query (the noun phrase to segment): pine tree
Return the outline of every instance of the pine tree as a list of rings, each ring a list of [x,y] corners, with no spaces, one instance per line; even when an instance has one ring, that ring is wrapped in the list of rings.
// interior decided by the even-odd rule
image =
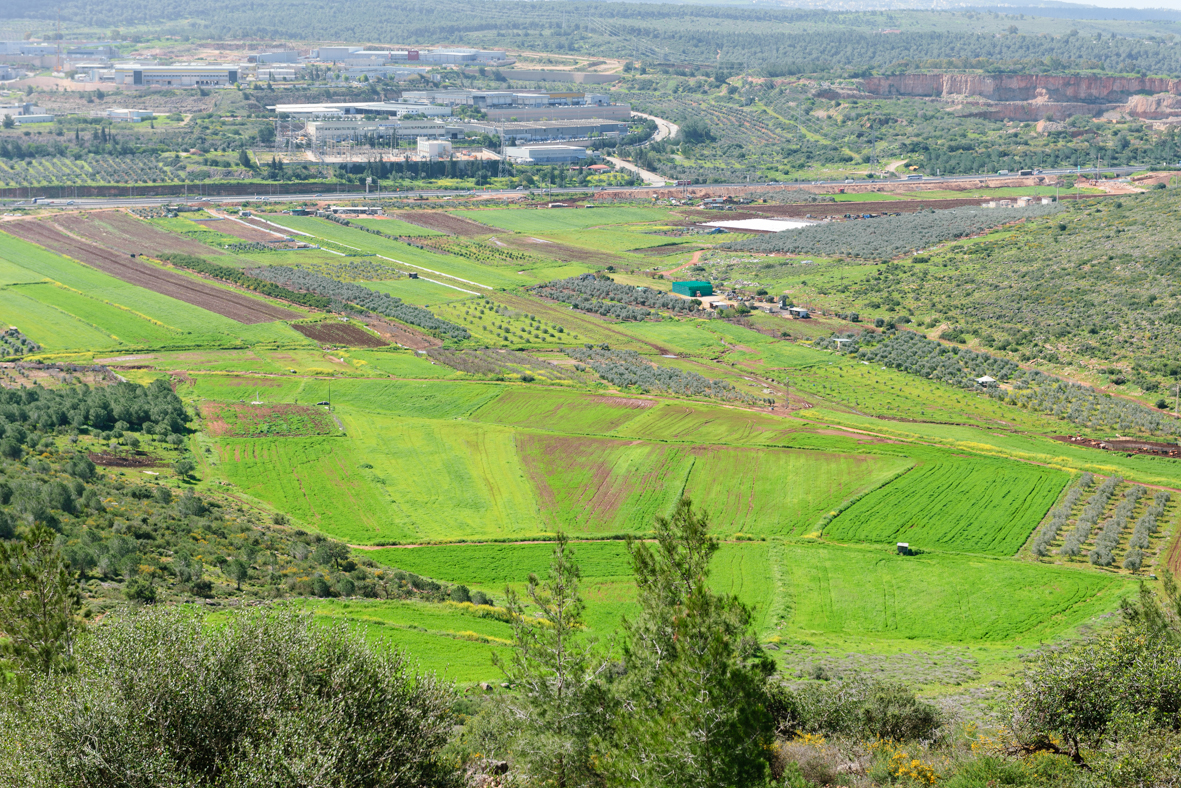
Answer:
[[[655,518],[656,549],[630,539],[628,546],[638,591],[639,615],[625,622],[624,666],[626,674],[620,686],[627,708],[619,738],[622,754],[620,767],[643,785],[691,788],[732,788],[763,783],[768,772],[767,756],[773,733],[771,718],[765,707],[765,686],[773,667],[750,636],[752,612],[734,596],[714,594],[707,586],[709,563],[719,544],[710,534],[707,515],[694,512],[689,498],[681,498],[671,518]]]
[[[564,533],[557,534],[549,571],[544,581],[531,574],[524,594],[539,613],[536,618],[527,611],[525,603],[511,587],[506,589],[506,606],[512,618],[515,648],[507,662],[494,658],[516,690],[507,702],[508,712],[520,727],[514,747],[525,769],[535,783],[567,788],[598,783],[594,744],[597,734],[607,727],[609,699],[598,677],[606,663],[595,654],[593,641],[585,637],[583,617],[585,606],[579,592],[580,572]]]
[[[76,628],[75,612],[80,604],[76,575],[70,571],[55,545],[56,533],[48,527],[39,523],[29,527],[21,541],[13,543],[0,542],[0,629],[7,637],[7,641],[0,641],[0,655],[7,657],[16,672],[44,674],[72,670],[74,636]]]

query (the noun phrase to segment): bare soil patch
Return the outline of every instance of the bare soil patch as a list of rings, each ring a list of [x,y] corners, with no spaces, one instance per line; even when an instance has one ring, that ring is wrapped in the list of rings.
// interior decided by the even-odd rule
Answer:
[[[206,429],[211,435],[238,437],[294,437],[332,434],[334,425],[330,414],[324,408],[289,404],[204,403],[201,407]]]
[[[1181,446],[1175,444],[1129,439],[1115,439],[1102,441],[1076,436],[1061,436],[1052,436],[1054,440],[1103,450],[1134,454],[1144,454],[1158,456],[1181,457]]]
[[[495,232],[495,228],[461,217],[454,216],[440,211],[409,211],[394,214],[394,218],[425,228],[442,232],[452,235],[471,237],[484,235]]]
[[[307,337],[322,344],[341,345],[356,347],[383,347],[390,343],[372,335],[355,325],[333,322],[311,324],[291,324],[292,328]]]
[[[194,220],[202,226],[214,231],[239,238],[246,241],[269,244],[284,241],[278,235],[267,232],[257,227],[228,219],[206,219]]]
[[[88,457],[97,465],[107,467],[158,467],[166,464],[166,461],[144,453],[126,454],[115,454],[104,452],[89,452]]]
[[[136,258],[74,238],[47,222],[33,220],[6,223],[5,230],[19,237],[70,257],[127,282],[202,308],[245,324],[297,319],[299,315],[295,312],[153,266]]]
[[[377,320],[371,320],[366,322],[370,328],[387,338],[393,343],[413,350],[425,350],[442,346],[443,341],[431,336],[415,331],[404,326]]]
[[[591,401],[604,404],[633,409],[644,409],[652,407],[657,403],[653,400],[635,399],[620,397],[602,396],[592,397]]]
[[[512,248],[548,257],[563,262],[579,262],[593,264],[613,264],[623,262],[623,258],[611,253],[582,248],[549,241],[544,241],[523,236],[497,236],[504,244]]]
[[[205,257],[220,255],[222,252],[189,238],[162,230],[124,212],[112,210],[69,214],[57,218],[54,223],[63,230],[118,252],[154,256],[169,252],[185,253]]]

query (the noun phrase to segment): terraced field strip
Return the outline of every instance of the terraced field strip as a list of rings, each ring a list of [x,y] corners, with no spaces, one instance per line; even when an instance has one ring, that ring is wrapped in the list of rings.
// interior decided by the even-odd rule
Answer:
[[[1006,460],[952,456],[925,462],[889,484],[864,496],[825,527],[824,536],[838,541],[907,542],[916,548],[982,553],[992,555],[1015,555],[1071,478],[1066,472]]]
[[[456,211],[455,215],[505,230],[526,233],[544,233],[558,231],[583,229],[598,226],[651,222],[669,219],[670,213],[667,209],[644,207],[597,207],[592,209],[496,209]]]
[[[1034,642],[1051,639],[1118,607],[1120,599],[1135,592],[1135,582],[1115,575],[979,556],[947,554],[896,555],[892,547],[843,546],[791,541],[783,543],[774,559],[785,579],[781,593],[789,598],[789,633],[827,632],[877,638],[922,639],[950,642]]]
[[[183,276],[74,238],[62,232],[47,222],[35,220],[5,223],[4,228],[7,232],[70,257],[124,281],[202,308],[245,324],[297,319],[302,315],[263,300],[254,298]]]
[[[515,544],[448,545],[365,550],[362,555],[386,565],[447,582],[462,583],[488,592],[498,601],[502,600],[505,587],[511,585],[519,590],[533,573],[543,577],[548,569],[553,547],[551,543]],[[602,638],[617,631],[621,618],[636,611],[634,583],[632,579],[630,558],[623,540],[573,542],[571,546],[582,575],[581,591],[587,602],[586,617],[590,634]],[[742,601],[756,610],[756,623],[762,625],[776,589],[772,583],[768,544],[759,542],[722,543],[713,561],[710,584],[716,591],[735,594]]]
[[[135,217],[123,211],[107,211],[85,212],[63,214],[54,218],[53,223],[67,232],[106,248],[127,255],[144,255],[155,257],[162,253],[170,252],[185,253],[204,257],[224,255],[225,252],[179,234],[159,229],[149,222]]]
[[[18,288],[9,287],[0,290],[0,321],[5,327],[14,326],[47,350],[71,350],[115,348],[124,344],[112,335],[68,313],[26,295]]]

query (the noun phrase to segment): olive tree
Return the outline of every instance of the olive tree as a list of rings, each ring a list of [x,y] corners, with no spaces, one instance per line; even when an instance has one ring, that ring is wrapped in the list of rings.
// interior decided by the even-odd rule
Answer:
[[[77,671],[36,677],[25,694],[0,706],[0,784],[33,788],[152,788],[216,786],[385,788],[452,785],[455,771],[438,755],[451,730],[453,689],[430,676],[417,675],[400,652],[370,645],[346,628],[317,625],[309,617],[286,609],[240,612],[211,627],[195,612],[169,608],[145,608],[101,623],[75,647]]]

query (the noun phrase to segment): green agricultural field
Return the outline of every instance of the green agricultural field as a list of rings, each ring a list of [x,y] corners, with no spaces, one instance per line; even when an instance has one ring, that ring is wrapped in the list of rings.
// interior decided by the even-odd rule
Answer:
[[[0,259],[30,271],[39,278],[55,282],[65,288],[120,308],[123,315],[130,313],[179,333],[177,344],[217,346],[228,343],[279,343],[311,346],[312,342],[283,323],[263,323],[246,325],[181,301],[123,281],[0,231]],[[109,342],[94,345],[94,349],[106,349],[113,345]]]
[[[48,350],[89,350],[118,348],[122,343],[112,335],[57,308],[25,295],[22,288],[7,287],[0,290],[0,322],[6,326],[15,326],[27,336]]]
[[[605,435],[613,432],[648,409],[658,404],[657,400],[649,398],[625,398],[592,395],[578,392],[545,391],[515,388],[507,389],[499,396],[470,415],[475,420],[515,427],[554,431],[569,434]]]
[[[1037,642],[1053,638],[1118,606],[1119,599],[1134,593],[1135,583],[1122,577],[1083,571],[1059,570],[1042,565],[991,558],[945,554],[898,556],[891,546],[860,547],[787,542],[775,548],[774,557],[783,582],[785,637],[807,637],[815,633],[843,634],[868,639],[918,639],[951,642]]]
[[[670,216],[668,209],[640,207],[599,207],[592,209],[500,209],[459,211],[455,214],[493,227],[516,232],[534,233],[560,232],[566,230],[576,230],[600,226],[660,221]]]
[[[471,298],[471,293],[456,288],[461,284],[440,276],[436,282],[422,278],[414,279],[407,278],[392,280],[365,282],[364,286],[397,297],[408,303],[423,306],[431,306],[453,301]],[[469,285],[463,285],[467,291],[473,288]]]
[[[1005,460],[950,457],[922,463],[891,483],[861,498],[824,528],[824,536],[838,541],[909,542],[913,548],[982,553],[992,555],[1015,555],[1070,479],[1066,472]]]
[[[91,297],[86,294],[49,284],[36,284],[20,287],[21,294],[68,314],[114,337],[122,344],[137,345],[170,344],[177,340],[180,332],[130,311]]]
[[[726,348],[717,335],[706,328],[706,321],[668,319],[658,322],[647,321],[621,326],[621,330],[626,331],[630,335],[650,343],[655,347],[651,351],[657,349],[685,355],[702,356],[713,356]]]
[[[377,230],[388,235],[407,237],[423,237],[445,235],[442,232],[426,228],[391,217],[351,217],[349,220],[351,224]]]

